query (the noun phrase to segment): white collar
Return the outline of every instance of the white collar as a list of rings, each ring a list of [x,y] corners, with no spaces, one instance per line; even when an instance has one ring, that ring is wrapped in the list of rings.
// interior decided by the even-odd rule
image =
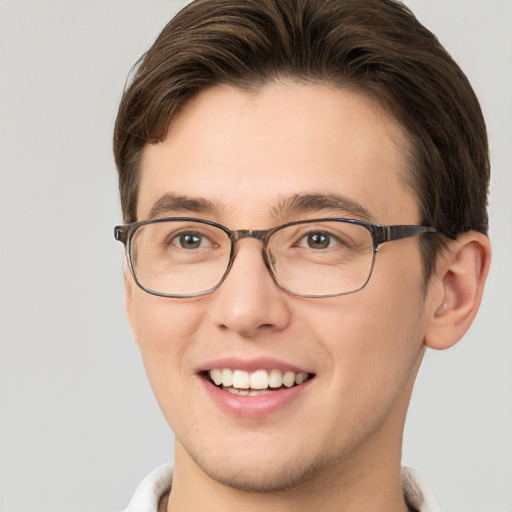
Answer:
[[[406,467],[402,467],[401,475],[402,477],[402,483],[407,503],[419,512],[442,512],[441,508],[432,488],[423,475],[418,471],[412,468]]]

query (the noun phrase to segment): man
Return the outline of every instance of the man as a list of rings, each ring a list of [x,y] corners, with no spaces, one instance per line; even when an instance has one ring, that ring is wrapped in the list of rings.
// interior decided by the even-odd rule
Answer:
[[[114,140],[125,225],[116,227],[116,237],[127,247],[126,311],[157,400],[176,437],[174,466],[159,468],[139,486],[128,511],[264,510],[325,511],[440,511],[432,490],[416,471],[400,467],[402,432],[412,388],[426,348],[446,349],[463,337],[479,307],[490,260],[486,210],[489,167],[485,125],[478,102],[465,76],[436,40],[402,4],[391,0],[200,0],[189,5],[171,21],[141,61],[120,105]]]

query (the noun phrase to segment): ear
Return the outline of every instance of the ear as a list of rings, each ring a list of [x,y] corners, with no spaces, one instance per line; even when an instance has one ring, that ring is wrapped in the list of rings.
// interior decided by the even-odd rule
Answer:
[[[433,292],[429,298],[430,306],[428,310],[429,317],[425,335],[425,343],[427,347],[440,350],[449,348],[459,341],[471,325],[480,305],[491,258],[491,251],[489,239],[484,235],[474,231],[460,234],[455,241],[450,242],[448,250],[441,253],[438,257],[436,272],[429,286],[429,293]]]

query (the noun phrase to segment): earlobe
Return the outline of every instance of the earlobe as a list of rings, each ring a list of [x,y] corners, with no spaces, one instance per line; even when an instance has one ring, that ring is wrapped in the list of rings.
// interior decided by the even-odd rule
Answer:
[[[488,273],[491,256],[491,250],[489,240],[486,236],[477,232],[471,231],[458,236],[457,240],[450,242],[449,249],[438,256],[437,270],[433,280],[437,281],[436,292],[431,298],[432,304],[425,335],[425,343],[428,347],[439,350],[450,348],[458,342],[469,328],[477,312],[481,302],[485,282]]]

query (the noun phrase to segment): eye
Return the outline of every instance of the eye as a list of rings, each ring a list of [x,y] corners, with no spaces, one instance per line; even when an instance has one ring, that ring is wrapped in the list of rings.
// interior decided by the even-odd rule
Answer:
[[[211,245],[210,240],[205,236],[199,233],[195,232],[183,232],[174,236],[170,241],[170,245],[172,245],[184,249],[196,249]]]
[[[339,245],[339,240],[328,232],[317,231],[311,232],[302,237],[298,244],[299,246],[306,247],[313,249],[324,249],[338,245]]]

